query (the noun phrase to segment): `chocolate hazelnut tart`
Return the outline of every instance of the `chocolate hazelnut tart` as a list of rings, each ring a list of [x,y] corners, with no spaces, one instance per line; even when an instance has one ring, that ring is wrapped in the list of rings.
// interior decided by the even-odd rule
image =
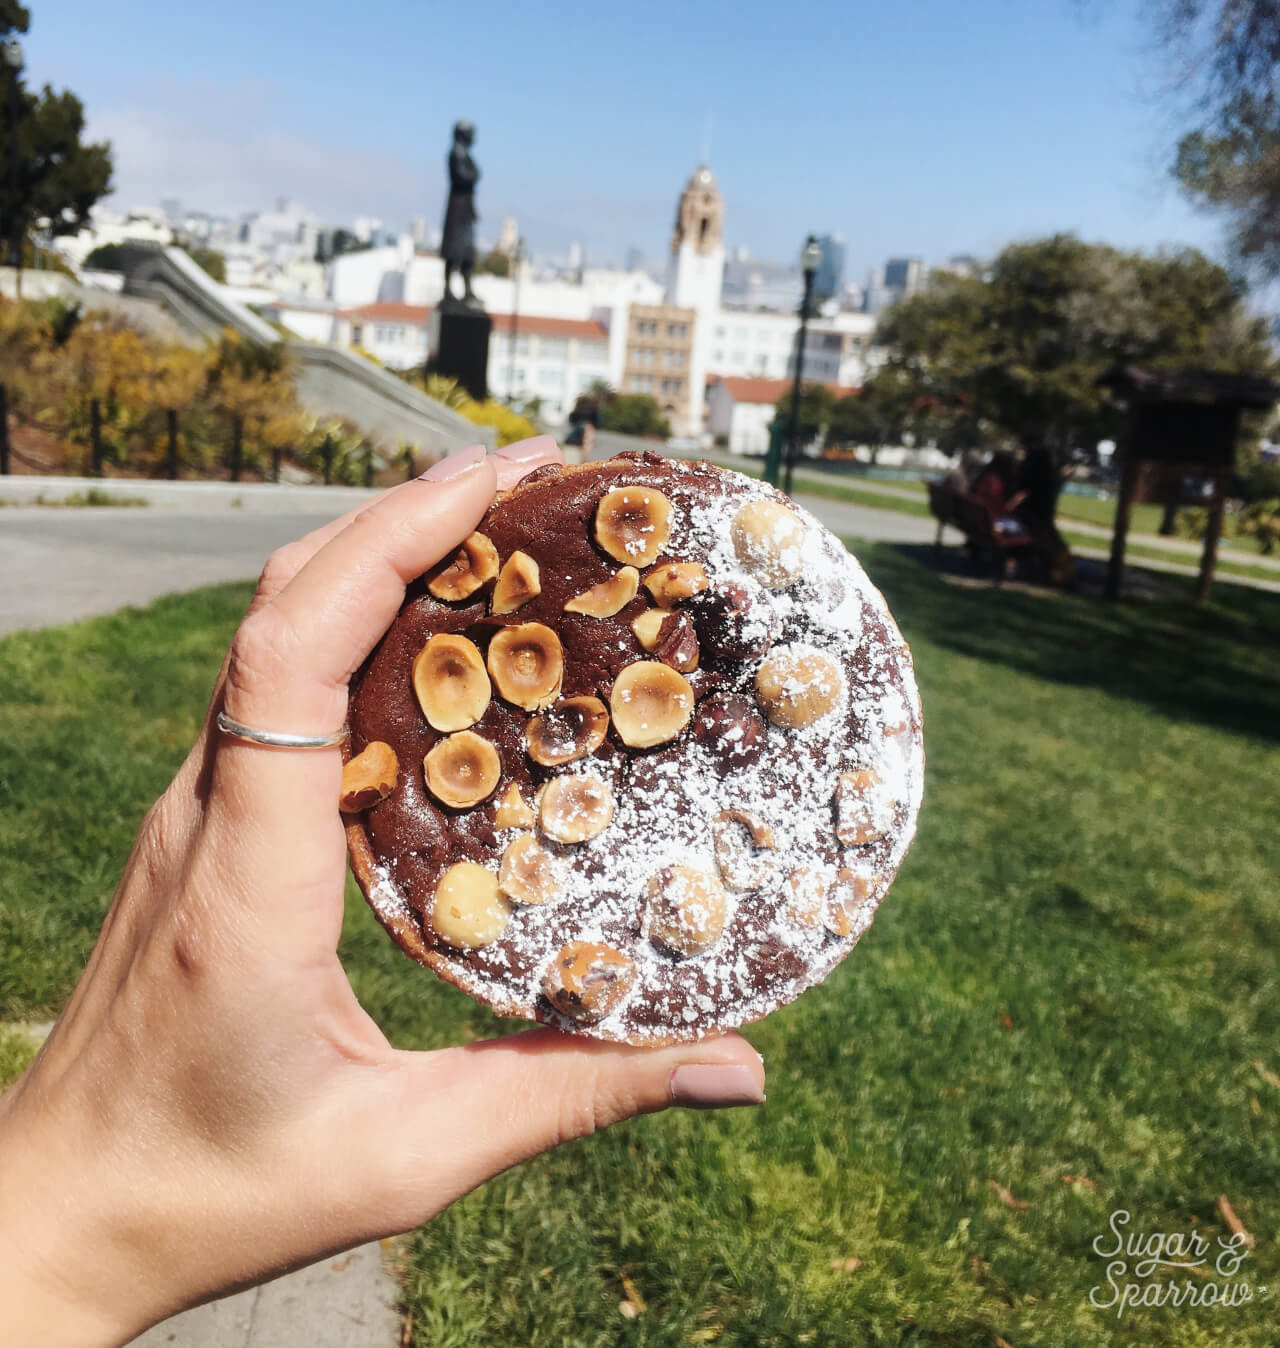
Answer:
[[[404,951],[497,1012],[608,1040],[655,1045],[695,1039],[758,1019],[825,978],[865,932],[911,841],[923,785],[922,721],[909,653],[881,597],[840,542],[805,511],[768,487],[728,470],[643,453],[565,469],[541,468],[498,499],[459,551],[410,586],[398,618],[352,682],[342,802],[353,869],[373,911]]]

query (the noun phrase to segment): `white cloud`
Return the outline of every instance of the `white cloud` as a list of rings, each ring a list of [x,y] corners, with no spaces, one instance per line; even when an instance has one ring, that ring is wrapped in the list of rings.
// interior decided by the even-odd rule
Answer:
[[[264,82],[187,86],[166,79],[136,93],[127,105],[99,108],[88,120],[91,139],[110,139],[115,151],[115,205],[154,204],[164,197],[179,197],[186,207],[224,216],[271,206],[284,195],[314,210],[329,223],[344,223],[363,213],[382,217],[391,228],[403,228],[412,214],[434,218],[443,207],[438,165],[413,162],[403,155],[374,146],[339,145],[290,124],[289,110],[277,87]]]

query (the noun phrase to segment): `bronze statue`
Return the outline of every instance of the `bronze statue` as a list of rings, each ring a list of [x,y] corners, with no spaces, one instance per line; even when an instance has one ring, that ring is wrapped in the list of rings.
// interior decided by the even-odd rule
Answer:
[[[461,303],[479,310],[483,306],[472,290],[472,277],[475,265],[475,248],[474,227],[477,216],[474,204],[474,189],[480,173],[469,151],[475,136],[474,125],[465,120],[457,122],[454,128],[454,142],[448,160],[450,192],[446,209],[441,247],[445,268],[445,302],[456,301],[452,289],[452,277],[455,270],[460,271],[464,282],[464,292]]]

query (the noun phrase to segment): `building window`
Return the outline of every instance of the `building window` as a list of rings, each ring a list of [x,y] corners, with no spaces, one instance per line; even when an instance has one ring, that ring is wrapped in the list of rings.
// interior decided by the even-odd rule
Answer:
[[[351,340],[352,344],[358,346],[362,344],[363,332],[363,327],[360,325],[353,325],[351,331]]]
[[[667,337],[675,339],[684,339],[687,334],[687,325],[683,324],[667,324]]]
[[[723,350],[717,350],[712,353],[713,364],[722,364],[724,360],[724,355]]]
[[[566,338],[560,337],[541,337],[539,341],[539,355],[544,358],[553,359],[566,359],[568,352],[568,343]]]
[[[538,380],[539,388],[562,388],[564,383],[564,372],[563,367],[543,367],[539,369]]]

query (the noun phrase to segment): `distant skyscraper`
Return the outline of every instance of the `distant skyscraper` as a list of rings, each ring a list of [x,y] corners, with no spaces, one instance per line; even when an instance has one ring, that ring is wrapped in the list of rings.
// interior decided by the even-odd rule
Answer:
[[[923,283],[926,273],[925,265],[920,258],[900,258],[887,260],[884,271],[884,285],[889,290],[899,292],[898,298],[906,298],[915,293]]]
[[[819,238],[818,243],[822,250],[822,260],[814,279],[814,299],[820,302],[834,297],[839,293],[843,283],[844,256],[845,252],[843,238],[839,235],[824,235]]]
[[[625,269],[629,271],[639,271],[644,269],[645,256],[643,250],[636,246],[630,246],[626,252]]]
[[[425,217],[415,216],[409,220],[409,233],[416,247],[423,248],[428,247],[430,243],[429,225]]]
[[[575,241],[569,245],[568,260],[568,266],[570,270],[576,272],[582,269],[583,263],[583,250],[582,246],[579,242]]]

